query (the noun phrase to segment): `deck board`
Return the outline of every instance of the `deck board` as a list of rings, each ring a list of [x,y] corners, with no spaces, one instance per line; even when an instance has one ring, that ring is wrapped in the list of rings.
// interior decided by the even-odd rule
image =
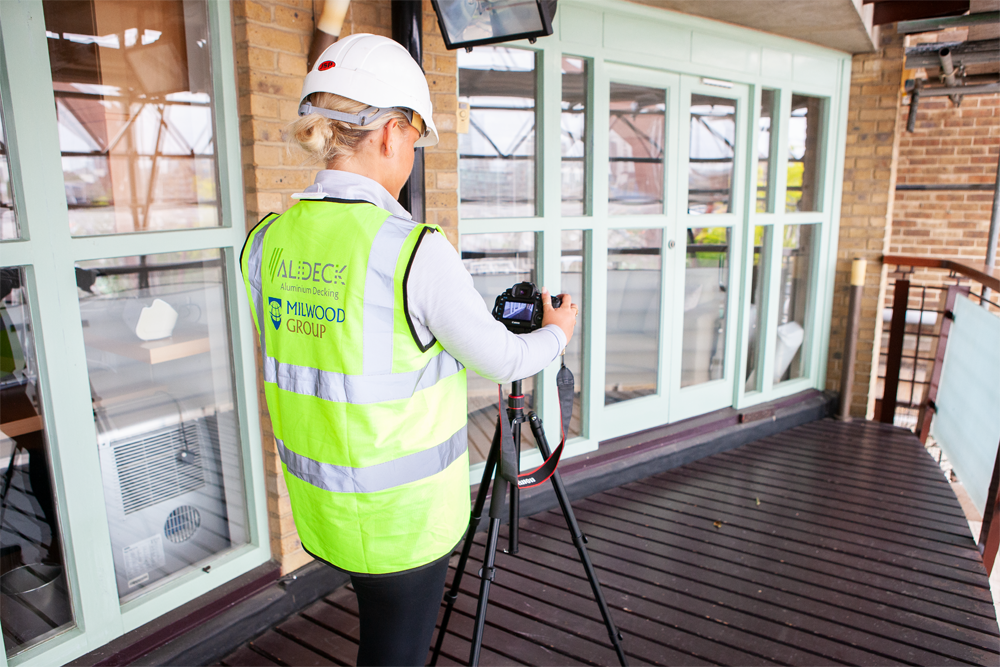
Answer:
[[[961,509],[939,467],[911,433],[878,423],[822,420],[574,502],[574,511],[589,540],[588,549],[632,664],[815,665],[1000,664],[1000,636],[986,574]],[[520,519],[521,546],[517,556],[505,555],[505,527],[487,617],[481,664],[605,665],[618,663],[560,511],[551,511]],[[356,597],[346,586],[263,634],[224,660],[225,665],[354,664],[359,634]],[[450,625],[439,665],[466,663],[477,599],[484,535],[479,533]]]

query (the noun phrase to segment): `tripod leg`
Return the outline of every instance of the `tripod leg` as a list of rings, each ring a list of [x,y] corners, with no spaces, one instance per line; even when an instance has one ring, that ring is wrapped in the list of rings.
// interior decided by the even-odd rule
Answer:
[[[607,629],[610,640],[618,656],[621,665],[627,666],[628,662],[621,643],[622,637],[613,620],[585,545],[585,539],[575,517],[558,470],[553,473],[551,479],[558,501],[587,576]],[[550,451],[540,419],[534,413],[530,413],[528,420],[543,458],[548,458]]]
[[[436,665],[442,646],[449,620],[458,596],[461,582],[474,540],[474,536],[480,522],[487,495],[487,491],[498,461],[500,445],[500,426],[498,421],[474,504],[470,514],[470,520],[460,557],[451,587],[444,595],[446,606],[434,650],[431,658],[430,665]],[[502,507],[502,496],[500,502]]]
[[[471,645],[469,665],[474,667],[478,665],[481,650],[490,586],[495,577],[495,559],[499,536],[500,521],[503,511],[502,500],[507,490],[507,482],[497,474],[493,487],[493,501],[490,508],[490,520],[481,579],[480,590]],[[500,498],[500,503],[494,502]]]

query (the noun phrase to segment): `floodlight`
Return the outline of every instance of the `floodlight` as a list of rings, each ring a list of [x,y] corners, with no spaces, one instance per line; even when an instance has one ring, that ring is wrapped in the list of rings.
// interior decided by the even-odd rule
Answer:
[[[450,50],[465,48],[470,51],[475,46],[525,39],[534,43],[536,38],[553,34],[552,22],[556,9],[557,0],[432,0],[446,46]]]

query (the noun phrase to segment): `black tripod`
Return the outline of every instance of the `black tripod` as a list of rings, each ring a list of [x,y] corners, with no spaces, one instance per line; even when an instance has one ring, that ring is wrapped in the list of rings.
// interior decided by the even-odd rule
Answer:
[[[500,523],[509,482],[497,470],[502,454],[501,422],[499,417],[475,502],[472,509],[468,530],[451,588],[445,595],[446,607],[431,662],[435,666],[441,650],[446,631],[485,504],[489,482],[493,481],[488,533],[481,578],[480,590],[472,640],[469,665],[478,665],[481,648],[490,587],[496,573],[495,559],[499,536]],[[587,540],[580,530],[558,471],[550,477],[563,514],[599,607],[611,642],[623,667],[628,664],[621,642],[622,638],[613,621],[585,545]],[[520,428],[524,420],[524,400],[520,381],[514,381],[508,399],[508,417],[517,461],[520,453]],[[509,548],[507,553],[516,554],[518,549],[519,489],[516,483],[510,485]],[[550,451],[540,420],[532,411],[527,418],[543,458],[548,459]]]

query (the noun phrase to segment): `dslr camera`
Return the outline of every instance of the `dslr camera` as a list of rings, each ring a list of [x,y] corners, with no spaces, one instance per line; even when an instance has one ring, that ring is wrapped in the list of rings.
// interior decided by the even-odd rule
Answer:
[[[534,284],[529,282],[522,282],[511,287],[497,297],[492,313],[493,317],[506,326],[509,331],[516,334],[527,333],[541,328],[543,316],[542,296]],[[551,303],[554,308],[560,307],[562,302],[559,296],[551,296]]]

